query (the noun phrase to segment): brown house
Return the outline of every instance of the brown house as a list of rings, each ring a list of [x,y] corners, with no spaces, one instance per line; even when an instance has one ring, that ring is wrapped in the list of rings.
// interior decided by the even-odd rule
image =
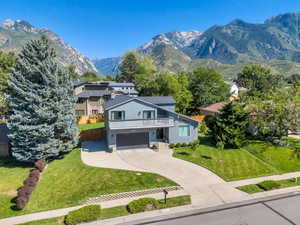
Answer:
[[[9,131],[5,123],[1,123],[0,126],[0,157],[7,156],[9,155],[9,144],[8,133]]]
[[[226,102],[220,102],[218,103],[212,104],[208,106],[204,107],[200,107],[198,108],[200,113],[200,115],[209,116],[214,116],[220,113],[220,110],[224,107],[225,103]]]
[[[77,98],[77,103],[75,106],[75,110],[76,116],[94,116],[99,114],[103,114],[104,111],[103,106],[104,103],[118,95],[137,96],[137,91],[135,91],[135,87],[133,83],[118,83],[109,81],[95,82],[90,82],[78,81],[74,83],[74,94]]]

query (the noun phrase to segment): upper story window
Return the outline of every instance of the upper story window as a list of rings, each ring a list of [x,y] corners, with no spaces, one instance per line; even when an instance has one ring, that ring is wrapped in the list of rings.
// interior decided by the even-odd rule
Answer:
[[[111,120],[125,120],[125,111],[112,111],[111,114]]]
[[[143,111],[143,119],[154,119],[155,111],[153,110],[147,110]]]
[[[187,137],[190,136],[190,129],[189,125],[180,125],[179,128],[179,136],[183,137]]]

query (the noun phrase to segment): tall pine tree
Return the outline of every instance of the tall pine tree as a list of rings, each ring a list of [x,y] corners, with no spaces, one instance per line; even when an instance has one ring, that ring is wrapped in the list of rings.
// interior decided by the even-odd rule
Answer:
[[[55,50],[49,46],[49,41],[44,37],[40,40],[32,40],[26,44],[18,56],[15,68],[8,82],[9,92],[7,97],[10,117],[8,124],[10,131],[10,137],[12,148],[12,154],[17,160],[27,162],[33,162],[39,159],[52,159],[58,157],[61,153],[69,151],[76,146],[77,142],[74,109],[75,100],[73,94],[70,75],[68,71],[59,67],[55,59]]]

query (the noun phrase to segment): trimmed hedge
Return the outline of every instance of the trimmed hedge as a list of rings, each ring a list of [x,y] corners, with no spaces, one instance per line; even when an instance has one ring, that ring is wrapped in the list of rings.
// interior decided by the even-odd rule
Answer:
[[[25,179],[23,183],[24,185],[17,190],[16,207],[18,210],[22,210],[26,205],[28,203],[33,191],[37,184],[39,180],[40,176],[40,170],[36,169],[34,169],[30,171],[28,178]]]
[[[277,182],[273,180],[265,180],[267,181],[263,181],[257,184],[257,186],[266,191],[276,189],[280,187],[280,184]]]
[[[136,200],[135,200],[129,203],[127,207],[129,212],[132,213],[136,213],[153,210],[158,208],[159,206],[159,204],[157,200],[153,198],[141,198]]]
[[[101,214],[101,209],[100,205],[89,205],[79,209],[69,212],[65,218],[65,223],[68,225],[73,225],[81,223],[86,222],[94,221],[99,219]]]

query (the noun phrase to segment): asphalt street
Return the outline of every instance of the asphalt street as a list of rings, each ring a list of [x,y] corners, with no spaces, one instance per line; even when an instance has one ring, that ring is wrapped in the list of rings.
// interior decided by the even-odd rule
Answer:
[[[174,215],[173,217],[165,218],[156,218],[151,220],[136,222],[126,223],[126,225],[196,225],[300,225],[300,195],[295,196],[263,201],[246,205],[242,205],[225,209],[216,210],[211,212],[194,212],[190,214],[180,215]]]

